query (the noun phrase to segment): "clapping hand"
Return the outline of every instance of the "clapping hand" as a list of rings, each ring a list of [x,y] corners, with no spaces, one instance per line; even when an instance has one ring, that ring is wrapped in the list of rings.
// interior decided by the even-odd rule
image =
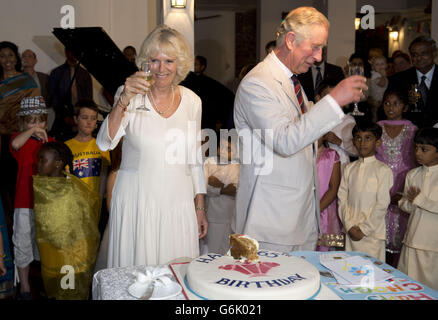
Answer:
[[[208,184],[212,186],[212,187],[219,188],[223,188],[225,186],[224,183],[222,183],[219,179],[214,176],[210,176],[208,179]]]
[[[221,194],[222,194],[234,197],[236,194],[236,186],[232,183],[231,183],[221,189]]]
[[[419,188],[411,186],[407,191],[405,197],[411,202],[413,202],[418,195],[421,191]]]
[[[392,205],[396,205],[396,206],[398,205],[398,201],[402,198],[402,195],[398,193],[396,194],[395,195],[391,197],[391,201],[390,204]]]
[[[353,226],[348,232],[348,234],[353,241],[359,241],[365,236],[361,230],[358,226]]]
[[[329,141],[327,142],[332,143],[339,146],[342,144],[342,140],[334,133],[330,131],[324,136],[324,140]]]

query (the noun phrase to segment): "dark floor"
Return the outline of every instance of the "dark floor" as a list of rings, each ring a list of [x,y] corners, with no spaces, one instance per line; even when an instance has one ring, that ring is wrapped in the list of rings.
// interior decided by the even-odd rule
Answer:
[[[43,281],[41,275],[40,261],[33,261],[30,266],[30,272],[29,276],[30,280],[31,290],[34,301],[35,300],[47,299],[45,292]]]

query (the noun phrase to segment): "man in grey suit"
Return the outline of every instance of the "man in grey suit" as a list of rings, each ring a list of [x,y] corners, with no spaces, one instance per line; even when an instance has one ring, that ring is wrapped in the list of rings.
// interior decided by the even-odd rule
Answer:
[[[277,46],[266,58],[250,71],[240,84],[236,95],[234,117],[236,128],[239,134],[239,152],[241,160],[236,206],[235,232],[245,234],[258,240],[261,248],[283,252],[298,250],[315,250],[319,229],[319,200],[314,143],[321,136],[333,129],[345,115],[340,106],[344,106],[354,101],[359,101],[363,95],[361,90],[367,90],[365,77],[353,76],[343,80],[325,97],[313,106],[308,101],[297,78],[298,74],[305,73],[315,61],[320,61],[323,47],[326,46],[329,26],[327,18],[315,9],[310,7],[301,7],[290,12],[279,28],[277,34]],[[259,160],[264,150],[265,159],[270,159],[271,166],[263,166],[267,163]]]
[[[29,73],[34,79],[40,89],[41,94],[44,98],[47,106],[49,101],[48,92],[48,84],[49,78],[48,74],[36,71],[35,70],[35,66],[38,61],[35,53],[32,50],[28,49],[22,53],[22,57],[23,72]],[[55,118],[55,114],[52,107],[48,106],[49,113],[48,116],[48,130],[50,130]]]

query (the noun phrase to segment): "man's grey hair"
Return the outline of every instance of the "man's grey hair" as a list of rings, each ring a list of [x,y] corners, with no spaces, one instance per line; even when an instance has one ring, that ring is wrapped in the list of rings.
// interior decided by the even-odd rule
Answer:
[[[277,31],[276,45],[279,47],[285,43],[286,34],[291,31],[295,32],[296,35],[299,42],[308,37],[312,26],[317,25],[323,26],[328,30],[330,25],[328,19],[319,11],[312,7],[300,7],[293,10],[289,13],[280,26]]]

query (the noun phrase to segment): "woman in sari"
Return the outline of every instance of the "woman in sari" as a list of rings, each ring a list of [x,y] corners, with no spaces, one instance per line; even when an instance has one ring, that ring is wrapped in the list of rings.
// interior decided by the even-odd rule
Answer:
[[[28,73],[21,73],[21,61],[17,46],[9,41],[4,41],[0,43],[0,131],[1,134],[11,134],[18,131],[16,114],[19,110],[21,100],[25,97],[40,95],[40,91],[36,83]]]

